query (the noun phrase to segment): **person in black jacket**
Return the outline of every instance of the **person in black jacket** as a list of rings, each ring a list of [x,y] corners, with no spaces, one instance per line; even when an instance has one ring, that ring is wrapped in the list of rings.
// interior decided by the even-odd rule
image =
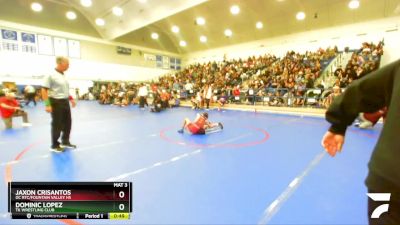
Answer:
[[[398,60],[353,82],[346,90],[343,94],[335,99],[327,111],[326,116],[327,121],[332,125],[322,139],[322,145],[329,154],[333,157],[336,153],[341,151],[344,141],[346,129],[355,119],[360,112],[374,112],[384,107],[388,107],[387,118],[378,141],[375,147],[368,166],[369,172],[366,180],[366,184],[369,193],[390,193],[390,202],[374,201],[370,198],[368,202],[369,220],[369,224],[400,224],[400,60]],[[372,213],[375,209],[384,204],[389,204],[388,212],[381,214],[379,218],[371,218]]]

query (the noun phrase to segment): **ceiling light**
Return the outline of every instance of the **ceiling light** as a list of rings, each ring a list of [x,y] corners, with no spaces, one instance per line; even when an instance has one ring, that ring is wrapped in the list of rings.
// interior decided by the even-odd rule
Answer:
[[[226,29],[224,32],[225,36],[229,37],[232,36],[232,31],[230,29]]]
[[[349,2],[348,7],[351,9],[355,9],[359,8],[360,2],[357,0],[353,0]]]
[[[258,29],[262,29],[263,27],[263,23],[259,21],[259,22],[256,23],[256,28]]]
[[[207,42],[207,37],[203,35],[201,36],[200,37],[200,42],[204,43]]]
[[[205,19],[201,17],[197,17],[199,18],[196,18],[196,24],[199,25],[204,25],[205,23]]]
[[[85,7],[90,7],[92,4],[92,0],[80,0],[81,5]]]
[[[31,9],[36,12],[38,12],[42,11],[42,7],[43,9],[42,5],[36,2],[33,2],[31,5]]]
[[[123,15],[123,11],[122,8],[118,7],[113,7],[112,11],[114,15],[118,16],[122,16]]]
[[[296,19],[299,20],[304,20],[306,16],[304,12],[298,12],[296,15]]]
[[[98,18],[95,20],[95,23],[99,26],[104,26],[105,24],[105,23],[104,19]]]
[[[76,13],[72,11],[68,11],[66,14],[66,17],[70,20],[75,20],[77,17]]]
[[[179,27],[174,25],[175,26],[172,26],[171,30],[173,31],[171,32],[178,33],[180,31]]]
[[[239,6],[235,5],[233,5],[230,9],[231,13],[234,15],[238,14],[240,11],[240,10]]]
[[[158,39],[159,37],[160,36],[156,33],[152,33],[151,36],[152,39]]]
[[[181,40],[179,43],[180,46],[185,47],[187,45],[185,41]]]

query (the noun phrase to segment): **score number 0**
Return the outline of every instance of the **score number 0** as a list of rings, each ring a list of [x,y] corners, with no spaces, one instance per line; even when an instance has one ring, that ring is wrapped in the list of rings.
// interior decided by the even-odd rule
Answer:
[[[120,191],[118,195],[122,200],[125,196],[125,195],[124,191]],[[125,207],[123,203],[119,204],[119,210],[123,211]]]

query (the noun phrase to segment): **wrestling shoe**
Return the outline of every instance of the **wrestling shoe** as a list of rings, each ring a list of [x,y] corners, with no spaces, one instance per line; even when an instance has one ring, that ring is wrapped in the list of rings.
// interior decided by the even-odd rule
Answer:
[[[30,123],[22,123],[22,126],[25,127],[31,127],[33,125]]]
[[[368,121],[364,121],[360,123],[358,127],[362,129],[367,129],[372,128],[374,124],[372,122]]]
[[[58,153],[60,153],[64,151],[64,147],[63,149],[61,146],[57,146],[55,147],[51,147],[50,150],[51,151]]]
[[[60,147],[65,148],[75,148],[73,149],[77,148],[77,146],[70,143],[66,143],[68,144],[60,144]]]
[[[219,126],[222,130],[223,128],[223,127],[222,123],[218,123]]]
[[[183,129],[180,129],[176,132],[181,133],[185,132],[184,131]]]

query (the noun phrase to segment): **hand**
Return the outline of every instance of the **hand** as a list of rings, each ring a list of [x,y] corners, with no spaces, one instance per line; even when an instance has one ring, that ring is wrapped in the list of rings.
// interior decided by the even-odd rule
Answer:
[[[21,107],[14,107],[15,111],[21,111]]]
[[[46,106],[45,109],[46,112],[51,113],[52,111],[52,107],[50,106]]]
[[[71,100],[71,105],[73,109],[76,105],[76,104],[75,100]]]
[[[335,156],[337,152],[341,152],[342,147],[344,142],[344,136],[340,134],[336,134],[329,131],[328,130],[322,139],[321,143],[322,145],[329,154],[333,157]]]

